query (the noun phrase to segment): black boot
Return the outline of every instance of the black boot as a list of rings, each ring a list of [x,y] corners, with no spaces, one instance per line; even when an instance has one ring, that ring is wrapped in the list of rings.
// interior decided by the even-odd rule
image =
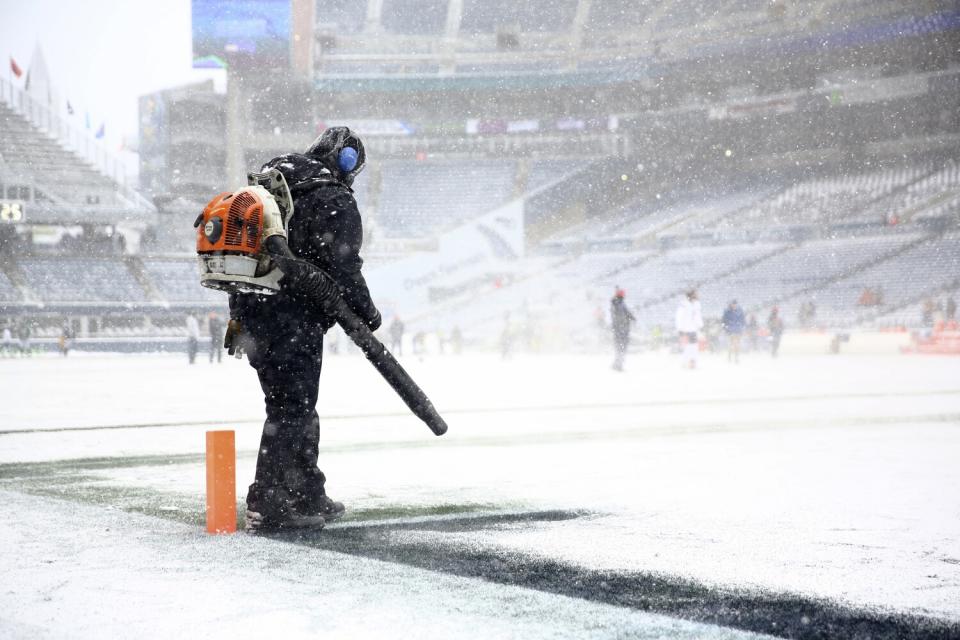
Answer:
[[[302,482],[296,489],[291,492],[295,500],[294,507],[299,513],[310,515],[320,515],[328,522],[339,519],[345,512],[345,506],[340,502],[334,501],[325,494],[325,476],[320,470],[314,468],[304,473]]]
[[[324,493],[311,496],[307,496],[297,504],[297,510],[302,513],[316,515],[322,517],[327,523],[341,518],[345,512],[345,507],[343,503],[335,501]]]
[[[326,523],[326,519],[319,512],[313,513],[302,511],[297,507],[297,499],[286,488],[277,485],[264,486],[254,483],[249,489],[247,498],[246,529],[247,533],[253,533],[297,529],[322,529]]]

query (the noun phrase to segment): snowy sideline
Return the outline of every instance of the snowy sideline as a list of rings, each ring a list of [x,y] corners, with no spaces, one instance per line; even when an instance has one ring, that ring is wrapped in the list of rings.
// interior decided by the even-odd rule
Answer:
[[[466,549],[511,558],[541,558],[588,570],[662,575],[726,589],[800,595],[852,607],[960,621],[960,360],[943,357],[866,356],[748,357],[738,367],[708,356],[697,371],[682,370],[676,358],[655,354],[630,357],[626,374],[613,373],[606,358],[591,356],[518,357],[507,362],[485,354],[402,360],[450,423],[450,434],[438,439],[413,417],[361,357],[328,357],[321,389],[322,468],[328,473],[330,493],[349,504],[350,516],[321,536],[376,530],[379,525],[498,513],[532,514],[529,518],[486,526],[384,530],[383,545],[418,545],[455,558]],[[339,637],[493,637],[744,637],[742,629],[698,624],[618,606],[379,559],[373,554],[246,537],[206,537],[197,525],[203,508],[203,431],[212,428],[237,429],[239,494],[251,482],[263,402],[254,372],[243,362],[189,365],[176,356],[91,356],[0,361],[0,491],[15,516],[0,522],[0,558],[6,577],[0,596],[0,636],[37,637],[141,635],[261,636],[263,629]],[[574,516],[537,519],[548,511]]]

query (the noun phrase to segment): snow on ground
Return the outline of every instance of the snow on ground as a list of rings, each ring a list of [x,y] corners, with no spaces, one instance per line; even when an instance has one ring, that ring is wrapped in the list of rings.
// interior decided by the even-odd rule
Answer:
[[[469,355],[402,360],[450,423],[450,433],[438,439],[413,417],[362,357],[328,357],[321,387],[321,461],[331,494],[349,504],[349,516],[307,544],[240,536],[211,538],[200,533],[203,505],[203,432],[211,427],[237,429],[239,494],[252,479],[263,404],[254,372],[243,362],[189,365],[175,357],[91,356],[0,361],[0,490],[15,516],[0,523],[0,564],[11,577],[0,590],[0,635],[39,636],[159,635],[180,631],[247,637],[274,623],[293,632],[333,630],[335,637],[394,636],[499,637],[740,637],[744,629],[779,630],[720,621],[724,626],[704,626],[637,610],[672,611],[671,605],[639,607],[609,594],[570,596],[565,587],[549,590],[544,580],[474,570],[463,560],[515,563],[547,562],[563,575],[654,576],[705,586],[704,602],[732,591],[824,600],[849,609],[960,620],[960,360],[943,357],[749,357],[738,367],[708,356],[693,373],[666,355],[632,356],[625,375],[610,371],[607,359],[590,356],[496,357]]]

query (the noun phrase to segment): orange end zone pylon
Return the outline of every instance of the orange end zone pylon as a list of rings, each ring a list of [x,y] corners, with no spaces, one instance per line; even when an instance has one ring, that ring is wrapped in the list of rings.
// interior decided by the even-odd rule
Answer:
[[[206,447],[207,497],[206,512],[207,532],[212,534],[235,533],[237,526],[236,501],[236,479],[235,432],[231,430],[206,431]]]

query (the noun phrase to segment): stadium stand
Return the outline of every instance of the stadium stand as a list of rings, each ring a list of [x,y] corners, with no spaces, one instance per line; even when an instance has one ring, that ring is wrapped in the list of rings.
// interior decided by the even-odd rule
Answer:
[[[317,20],[320,25],[328,26],[340,34],[356,34],[363,31],[367,8],[367,4],[353,0],[324,0],[317,4]]]
[[[516,26],[523,32],[552,32],[561,31],[569,28],[576,10],[577,0],[542,0],[526,2],[517,2],[513,0],[464,0],[460,28],[461,32],[473,34],[497,32],[498,28]]]
[[[37,186],[38,195],[41,200],[81,205],[101,204],[106,205],[112,204],[121,205],[125,203],[118,195],[115,183],[57,144],[0,101],[0,154],[9,172],[6,180],[8,188],[12,188],[17,177]]]
[[[824,225],[854,219],[867,208],[890,194],[929,173],[931,169],[928,165],[911,165],[906,167],[886,168],[868,172],[818,178],[804,181],[788,188],[779,194],[739,214],[736,219],[724,219],[718,226],[758,227],[765,226]]]
[[[24,257],[18,260],[27,285],[43,302],[124,303],[146,302],[146,294],[124,262],[116,258],[93,258],[70,256],[55,257]]]
[[[384,4],[382,22],[385,30],[390,33],[412,35],[441,35],[447,16],[447,0],[394,0]]]
[[[164,302],[179,303],[223,303],[226,299],[226,295],[222,292],[203,287],[199,284],[198,269],[196,259],[166,259],[148,258],[143,260],[144,271],[148,277],[154,289]]]
[[[512,194],[517,163],[510,161],[480,160],[465,161],[431,161],[417,162],[387,161],[382,164],[381,187],[377,211],[380,228],[386,237],[424,237],[488,211],[505,202]]]
[[[916,216],[926,214],[926,210],[948,199],[952,196],[960,195],[960,169],[952,159],[945,163],[934,164],[931,170],[905,185],[893,190],[887,197],[881,197],[850,217],[855,221],[874,222],[879,219],[891,223],[909,222]]]
[[[540,159],[532,160],[529,165],[526,187],[526,191],[531,191],[560,180],[582,167],[583,159],[572,158],[570,159]]]
[[[897,308],[937,292],[960,279],[960,234],[950,233],[909,247],[906,251],[836,282],[814,293],[811,297],[818,306],[818,319],[828,326],[841,326],[852,324],[865,316],[877,315],[878,310]],[[864,292],[870,290],[876,297],[876,304],[862,305]]]
[[[871,324],[881,328],[894,327],[906,327],[921,328],[928,330],[940,320],[948,320],[945,316],[946,301],[951,298],[956,302],[960,300],[960,285],[956,284],[948,288],[936,291],[928,291],[925,296],[912,303],[888,310],[877,317]],[[932,312],[929,317],[925,317],[929,309]],[[952,322],[957,321],[956,316]]]
[[[22,299],[22,294],[5,273],[0,270],[0,304],[19,301]]]
[[[745,191],[728,194],[699,192],[693,188],[664,194],[644,195],[615,210],[611,213],[599,216],[555,234],[548,242],[562,243],[607,238],[637,238],[670,230],[677,232],[708,229],[711,221],[721,219],[757,200],[762,192]]]
[[[744,308],[753,309],[765,307],[827,284],[836,279],[893,254],[923,237],[915,233],[889,236],[812,241],[775,254],[753,265],[700,287],[700,296],[705,315],[718,316],[730,300],[737,299]],[[662,321],[665,315],[661,313],[656,317]]]
[[[586,32],[603,31],[626,28],[631,29],[640,27],[655,8],[656,2],[633,2],[626,0],[594,0],[590,6],[590,12],[585,27]],[[603,39],[591,40],[589,44],[596,47],[610,46],[611,42]]]
[[[774,244],[755,243],[744,245],[725,245],[713,247],[697,247],[683,248],[668,252],[657,258],[616,275],[616,282],[632,291],[634,300],[651,302],[696,286],[703,282],[744,266],[761,258],[776,253],[782,249],[782,245]],[[601,283],[609,286],[611,282]]]

